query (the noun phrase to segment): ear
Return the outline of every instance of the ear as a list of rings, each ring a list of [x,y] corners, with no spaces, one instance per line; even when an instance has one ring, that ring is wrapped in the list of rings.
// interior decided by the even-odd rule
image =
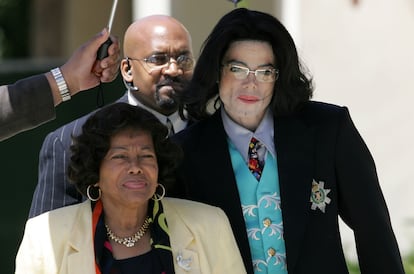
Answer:
[[[133,82],[133,78],[132,73],[133,68],[130,65],[130,61],[126,59],[123,59],[121,62],[120,68],[123,79],[127,82]]]

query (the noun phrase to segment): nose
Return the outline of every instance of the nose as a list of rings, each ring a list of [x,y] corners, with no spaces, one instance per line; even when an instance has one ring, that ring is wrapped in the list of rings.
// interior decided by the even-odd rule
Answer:
[[[183,70],[179,67],[177,61],[173,58],[171,57],[168,63],[164,69],[163,67],[163,74],[167,74],[173,77],[175,77],[183,74]]]
[[[249,71],[248,75],[247,76],[244,80],[245,84],[251,84],[251,83],[255,86],[257,85],[257,81],[255,73],[255,71]]]
[[[247,78],[252,77],[253,80],[257,80],[256,77],[256,71],[252,70],[249,70],[249,75],[248,73]]]
[[[131,159],[129,168],[128,173],[131,174],[141,174],[142,172],[142,170],[137,159],[133,160],[132,161]]]

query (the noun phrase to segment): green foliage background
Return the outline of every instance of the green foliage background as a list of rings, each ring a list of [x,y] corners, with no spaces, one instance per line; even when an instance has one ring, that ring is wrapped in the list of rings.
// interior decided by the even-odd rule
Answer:
[[[18,58],[27,57],[29,53],[29,48],[28,37],[30,18],[29,14],[31,1],[29,0],[0,0],[0,60],[3,58]]]

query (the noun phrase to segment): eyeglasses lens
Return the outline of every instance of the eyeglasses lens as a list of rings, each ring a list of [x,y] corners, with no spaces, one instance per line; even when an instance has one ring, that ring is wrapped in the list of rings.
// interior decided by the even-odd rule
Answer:
[[[145,59],[144,60],[148,66],[152,69],[154,69],[167,65],[169,65],[171,61],[171,57],[166,54],[161,54],[157,55],[153,55]],[[194,62],[193,59],[188,56],[184,55],[181,55],[176,58],[174,58],[174,59],[176,63],[179,68],[185,71],[187,70],[191,70],[193,67]]]
[[[276,80],[277,79],[278,71],[275,69],[258,69],[253,71],[246,67],[238,66],[230,64],[229,63],[228,69],[229,67],[229,71],[233,74],[236,79],[241,80],[245,79],[248,77],[249,73],[253,73],[258,81],[263,82],[272,82]]]

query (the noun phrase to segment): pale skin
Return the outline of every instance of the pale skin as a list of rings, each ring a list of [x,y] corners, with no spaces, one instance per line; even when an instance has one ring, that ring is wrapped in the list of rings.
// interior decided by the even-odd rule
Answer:
[[[130,25],[125,34],[124,41],[124,56],[137,60],[129,60],[129,65],[126,59],[121,60],[121,72],[123,77],[126,82],[130,82],[140,90],[132,93],[140,102],[162,114],[167,115],[174,113],[177,109],[177,105],[171,106],[161,104],[171,101],[171,94],[182,92],[183,86],[177,83],[173,84],[167,81],[172,78],[181,77],[188,80],[192,78],[192,70],[184,71],[178,67],[175,58],[184,54],[193,57],[191,37],[186,28],[179,22],[170,16],[160,15],[152,15],[136,21]],[[144,61],[139,61],[156,53],[166,53],[173,57],[168,64],[158,69],[150,69]],[[156,94],[160,98],[157,103]]]
[[[246,79],[241,80],[237,79],[224,67],[223,67],[219,84],[219,95],[225,110],[231,119],[240,125],[254,132],[263,118],[272,98],[275,82],[266,83],[257,81],[254,74],[250,73]],[[226,64],[229,62],[249,68],[251,70],[270,68],[275,67],[275,58],[271,47],[268,42],[247,40],[245,41],[237,41],[232,43],[223,58],[222,64]]]
[[[120,237],[127,237],[136,233],[142,225],[147,215],[148,206],[148,202],[153,196],[156,190],[158,177],[158,168],[157,159],[152,139],[150,133],[142,130],[126,129],[113,136],[111,139],[110,147],[100,166],[100,179],[98,185],[102,192],[101,200],[103,205],[105,220],[106,223],[115,234]],[[136,243],[134,247],[127,247],[110,240],[113,250],[114,258],[119,259],[127,258],[146,253],[151,249],[150,240],[150,234],[148,230],[144,237]]]
[[[76,50],[67,62],[60,67],[61,71],[69,90],[71,97],[81,91],[90,89],[97,86],[102,82],[104,83],[113,81],[119,73],[120,55],[120,47],[118,39],[112,36],[111,35],[112,44],[108,49],[108,56],[101,60],[96,60],[97,56],[97,52],[102,43],[106,41],[110,35],[106,28],[105,28]],[[62,102],[61,94],[51,72],[47,72],[45,75],[51,88],[54,102],[55,107]]]

